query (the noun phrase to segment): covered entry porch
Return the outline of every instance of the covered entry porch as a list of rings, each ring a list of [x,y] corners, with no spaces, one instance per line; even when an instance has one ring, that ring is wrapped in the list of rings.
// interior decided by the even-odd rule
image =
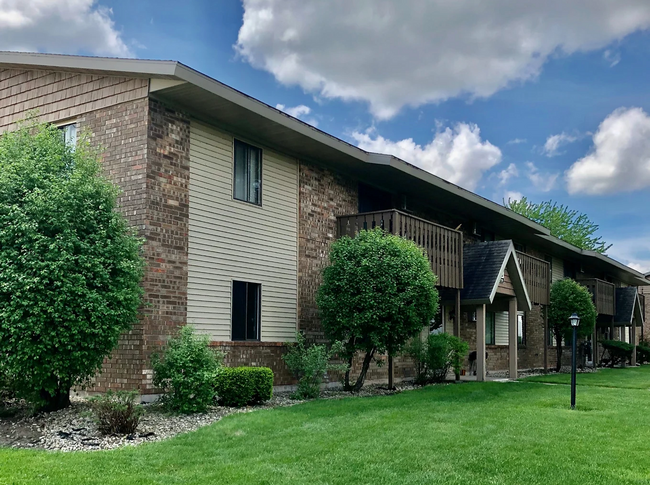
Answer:
[[[442,302],[448,325],[444,329],[468,342],[476,374],[475,379],[479,381],[485,381],[487,377],[486,349],[488,345],[507,344],[507,357],[502,355],[493,357],[505,358],[510,376],[517,377],[518,345],[518,317],[522,311],[529,311],[532,307],[520,265],[512,241],[498,241],[465,245],[463,253],[464,265],[464,287],[457,295],[455,302],[449,293],[442,292]]]

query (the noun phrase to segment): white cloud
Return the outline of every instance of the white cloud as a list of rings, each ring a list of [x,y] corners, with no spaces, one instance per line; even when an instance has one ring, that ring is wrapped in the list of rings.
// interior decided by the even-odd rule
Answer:
[[[315,2],[300,0],[243,0],[244,16],[235,47],[238,53],[253,66],[270,71],[282,84],[295,85],[326,98],[367,101],[373,114],[379,118],[390,118],[406,105],[415,106],[459,96],[486,97],[512,84],[536,78],[549,56],[602,49],[633,32],[650,27],[650,3],[646,0],[550,0],[531,2],[500,0],[481,2],[466,0],[401,0],[335,0]]]
[[[288,107],[283,104],[277,104],[275,108],[286,113],[293,117],[300,119],[313,126],[316,127],[318,126],[318,121],[313,118],[304,118],[312,112],[311,108],[305,105],[300,105],[293,107]]]
[[[595,195],[619,192],[627,192],[650,187],[650,117],[642,108],[619,108],[606,117],[593,136],[594,146],[592,152],[574,163],[567,172],[568,191],[572,194],[581,193]]]
[[[379,136],[372,137],[369,132],[363,133],[355,132],[351,135],[357,142],[359,147],[368,151],[391,154],[451,182],[471,190],[475,189],[484,172],[500,162],[502,155],[500,149],[487,141],[482,141],[479,128],[476,124],[459,123],[452,128],[437,131],[432,141],[423,146],[415,143],[411,138],[398,141],[392,141]]]
[[[518,176],[519,174],[518,170],[515,164],[511,163],[507,168],[501,171],[498,175],[500,185],[505,185],[510,179]]]
[[[513,145],[525,143],[527,142],[527,139],[516,138],[511,140],[510,140],[505,144],[509,145]]]
[[[562,132],[562,133],[554,135],[549,136],[546,141],[543,149],[543,153],[548,157],[553,157],[561,154],[559,151],[560,148],[566,145],[577,141],[579,137]]]
[[[526,162],[526,166],[528,170],[527,176],[537,190],[544,192],[548,192],[555,188],[560,173],[540,172],[534,163],[530,162]]]
[[[112,10],[100,5],[94,0],[0,0],[0,50],[69,53],[89,52],[93,54],[126,57],[134,55],[124,42],[112,19]]]
[[[504,195],[504,203],[506,203],[509,201],[518,201],[522,199],[524,195],[520,192],[516,191],[506,191]]]
[[[608,63],[610,67],[614,67],[615,66],[620,62],[621,58],[621,56],[619,52],[609,49],[608,49],[604,51],[603,55],[603,59]]]

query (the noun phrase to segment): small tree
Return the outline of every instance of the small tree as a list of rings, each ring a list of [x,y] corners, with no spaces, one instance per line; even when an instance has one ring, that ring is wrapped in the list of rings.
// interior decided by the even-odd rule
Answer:
[[[143,261],[140,255],[141,242],[128,227],[126,219],[116,211],[117,188],[102,176],[97,154],[91,150],[87,141],[82,139],[75,149],[66,145],[61,132],[54,127],[39,123],[32,119],[0,137],[0,360],[0,368],[13,377],[13,383],[21,395],[51,411],[69,405],[69,391],[72,386],[86,384],[100,369],[103,361],[116,346],[120,335],[136,321],[142,293],[139,283],[143,274]]]
[[[589,336],[593,331],[597,315],[595,307],[592,301],[592,296],[588,289],[571,279],[556,281],[551,287],[549,314],[549,327],[556,339],[557,357],[556,371],[561,370],[562,340],[569,341],[572,337],[572,329],[569,318],[575,312],[580,318],[580,323],[576,333],[579,338]]]
[[[549,229],[552,235],[582,249],[594,251],[600,253],[604,253],[612,246],[604,242],[600,236],[594,236],[600,227],[591,221],[587,215],[551,201],[546,201],[539,203],[534,203],[524,197],[519,200],[509,200],[505,203],[506,207],[523,216]]]
[[[318,292],[317,301],[325,334],[331,341],[340,341],[344,343],[342,355],[348,362],[344,385],[347,390],[357,391],[362,387],[370,364],[376,353],[387,353],[391,356],[396,355],[410,338],[418,334],[431,320],[437,312],[438,294],[435,287],[436,279],[421,248],[411,241],[389,234],[378,228],[370,231],[362,231],[354,238],[344,237],[333,243],[330,254],[330,265],[323,272],[323,283]],[[354,385],[350,385],[350,375],[353,359],[357,351],[365,352],[361,371]]]

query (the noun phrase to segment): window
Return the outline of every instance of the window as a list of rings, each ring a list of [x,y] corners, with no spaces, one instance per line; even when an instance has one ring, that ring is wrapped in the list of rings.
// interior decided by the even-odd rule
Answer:
[[[526,325],[525,314],[518,314],[517,317],[518,345],[526,345]]]
[[[496,335],[495,328],[495,312],[486,312],[486,330],[485,341],[486,345],[495,345],[495,339]]]
[[[232,340],[242,341],[243,340],[260,340],[260,320],[261,298],[261,284],[237,281],[233,281],[232,304]]]
[[[235,140],[234,145],[234,198],[243,201],[258,205],[261,205],[261,192],[262,150],[242,142]]]
[[[65,144],[73,149],[73,151],[76,146],[77,138],[77,127],[75,123],[64,125],[58,127],[63,134]]]

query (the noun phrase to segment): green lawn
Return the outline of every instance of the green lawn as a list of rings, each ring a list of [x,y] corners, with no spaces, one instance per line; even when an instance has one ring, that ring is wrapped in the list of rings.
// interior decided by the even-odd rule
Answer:
[[[231,416],[204,429],[164,442],[107,452],[61,453],[0,449],[0,484],[38,483],[221,484],[337,484],[360,483],[385,484],[608,484],[650,484],[650,453],[647,448],[650,417],[648,410],[650,366],[642,368],[606,371],[594,376],[583,375],[580,379],[617,386],[581,385],[578,390],[578,410],[569,410],[569,387],[532,382],[500,383],[464,383],[459,385],[437,386],[386,397],[317,401],[292,407]]]
[[[648,365],[641,367],[632,367],[621,369],[601,369],[596,373],[578,373],[576,376],[576,385],[589,386],[640,389],[650,390],[650,374]],[[537,382],[561,384],[570,384],[571,381],[570,374],[549,374],[547,375],[531,377],[524,380],[531,382]]]

